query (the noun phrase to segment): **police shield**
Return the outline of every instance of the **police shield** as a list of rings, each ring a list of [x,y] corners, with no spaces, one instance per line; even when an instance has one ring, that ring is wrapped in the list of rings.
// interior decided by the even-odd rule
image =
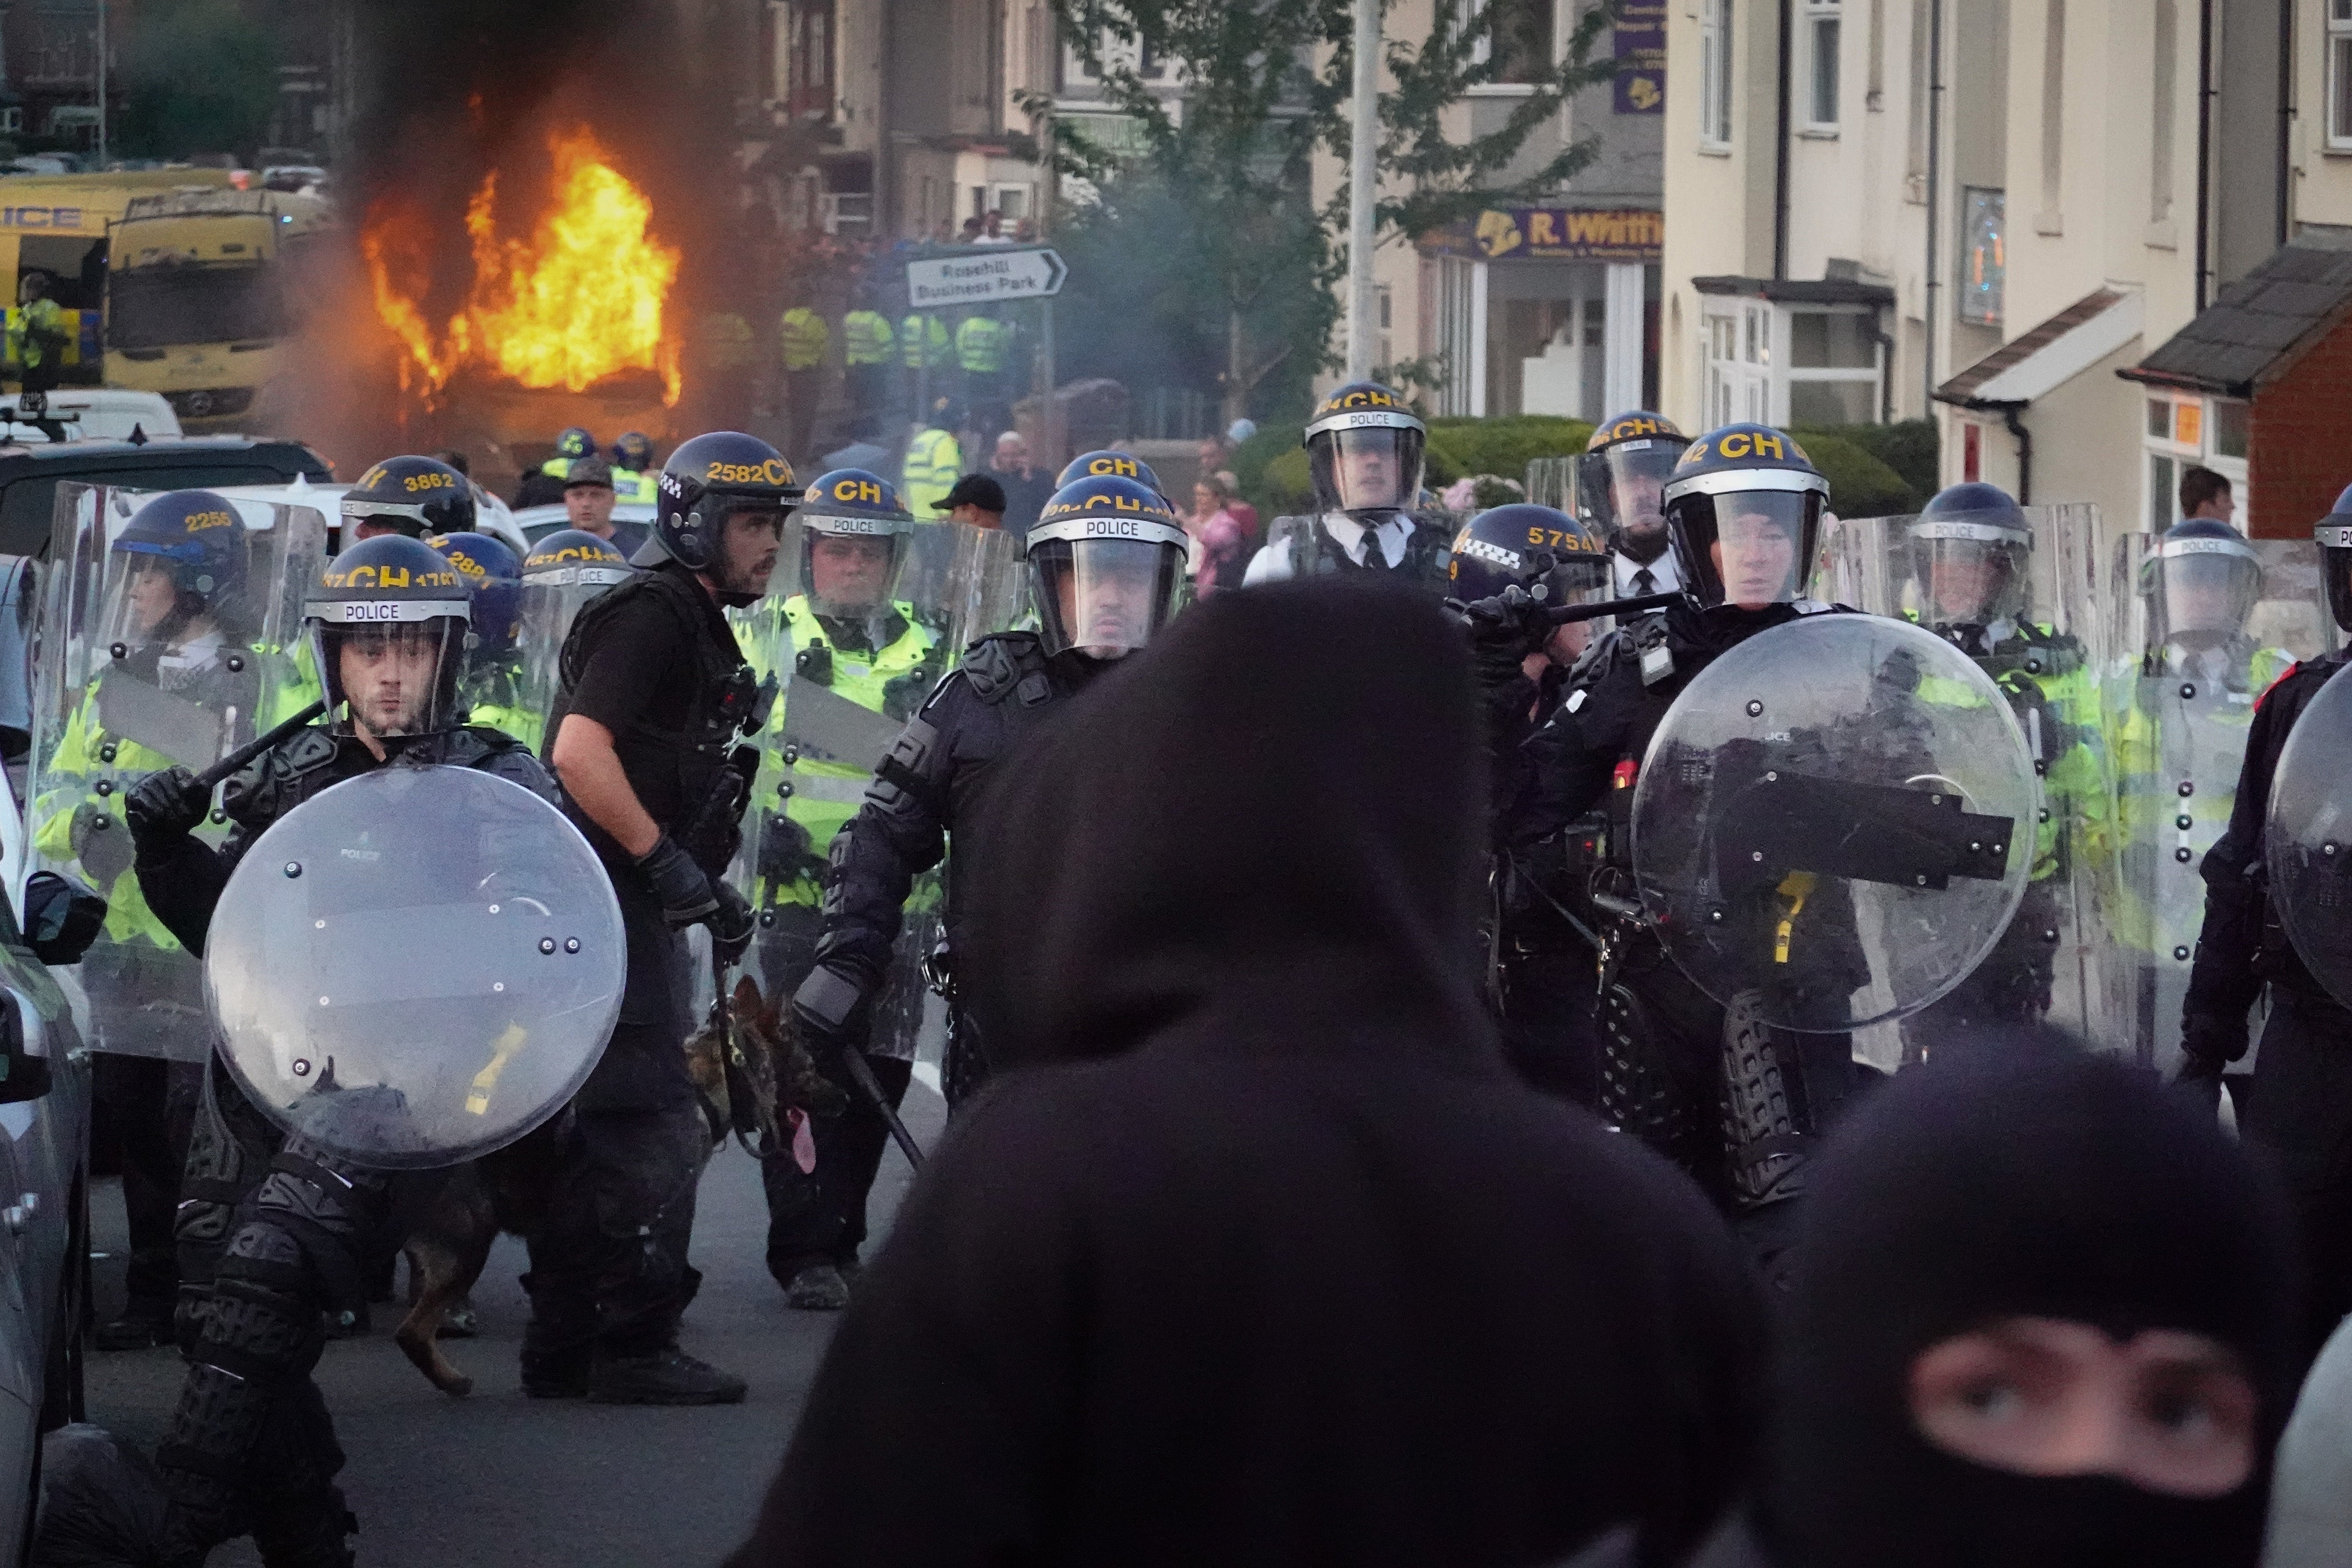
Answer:
[[[2315,977],[2338,1003],[2352,1007],[2352,773],[2345,766],[2352,752],[2352,684],[2340,671],[2325,685],[2294,723],[2275,767],[2263,846],[2272,900],[2296,952]]]
[[[607,875],[578,830],[554,807],[522,787],[468,768],[391,766],[331,787],[289,814],[254,842],[230,878],[212,920],[204,964],[205,993],[229,1068],[252,1101],[284,1129],[370,1169],[428,1169],[491,1152],[529,1132],[569,1100],[600,1057],[617,1017],[627,958],[619,911]]]
[[[2000,691],[2024,735],[2036,776],[2032,874],[2016,915],[1998,945],[1907,1041],[1915,1058],[1934,1031],[1965,1032],[2048,1019],[2085,1038],[2107,1039],[2126,1009],[2109,957],[2115,891],[2112,777],[2101,731],[2099,514],[2094,506],[2018,507],[2003,517],[1972,512],[1836,521],[1827,530],[1815,586],[1824,597],[1924,627],[1968,655]]]
[[[2178,1060],[2183,1006],[2205,902],[2200,863],[2229,822],[2255,702],[2271,683],[2299,659],[2325,653],[2335,644],[2334,623],[2324,608],[2318,548],[2307,541],[2186,540],[2136,533],[2117,541],[2108,584],[2109,632],[2103,668],[2105,723],[2116,787],[2115,890],[2110,913],[2111,960],[2127,1006],[2118,1031],[2140,1061],[2168,1071]]]
[[[823,888],[834,837],[847,824],[909,721],[972,639],[1010,626],[1024,605],[1024,580],[1011,535],[952,522],[917,522],[894,551],[883,541],[823,534],[793,517],[788,521],[769,596],[734,617],[739,642],[755,670],[777,676],[782,692],[761,739],[742,846],[729,878],[756,910],[755,938],[744,965],[769,996],[791,994],[812,968],[823,921]],[[940,889],[936,877],[925,877],[910,900],[889,983],[878,998],[869,1047],[876,1054],[911,1058],[923,1011],[920,965],[937,938]]]
[[[541,540],[524,559],[515,652],[516,674],[511,710],[493,715],[476,709],[474,721],[492,723],[536,751],[542,749],[545,720],[559,689],[561,653],[574,619],[588,603],[635,574],[619,551],[606,542],[578,531],[562,530]]]
[[[200,772],[319,696],[299,637],[302,596],[323,559],[327,522],[316,510],[238,500],[180,506],[161,528],[144,492],[69,484],[59,486],[34,660],[30,827],[39,864],[83,879],[109,898],[106,926],[76,969],[58,971],[61,981],[82,987],[89,1005],[87,1037],[99,1051],[201,1060],[210,1047],[198,967],[148,907],[139,886],[123,807],[127,792],[149,773],[176,765]],[[215,843],[226,834],[218,814],[198,832]]]
[[[1958,985],[2000,939],[2031,873],[2034,781],[2022,734],[1993,683],[1956,648],[1921,629],[1879,617],[1821,615],[1766,630],[1710,665],[1676,698],[1654,738],[1633,784],[1633,856],[1643,912],[1676,964],[1707,994],[1728,1006],[1738,997],[1768,1024],[1802,1032],[1837,1033],[1916,1013]]]

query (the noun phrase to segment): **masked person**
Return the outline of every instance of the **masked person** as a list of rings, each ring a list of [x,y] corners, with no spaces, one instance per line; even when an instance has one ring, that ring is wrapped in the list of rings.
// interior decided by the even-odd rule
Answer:
[[[1497,851],[1529,858],[1605,804],[1610,820],[1603,863],[1590,874],[1592,892],[1635,910],[1629,812],[1638,773],[1670,705],[1695,676],[1757,633],[1832,607],[1803,597],[1829,487],[1799,446],[1785,434],[1759,426],[1729,426],[1685,449],[1664,494],[1676,564],[1688,601],[1616,629],[1590,651],[1568,696],[1521,747],[1496,732]],[[1600,1108],[1603,1120],[1651,1141],[1715,1192],[1767,1263],[1778,1267],[1810,1135],[1823,1128],[1853,1083],[1850,1037],[1741,1027],[1674,964],[1651,925],[1618,915],[1602,926],[1598,992],[1603,1031]],[[1489,700],[1530,642],[1526,625],[1487,618],[1473,629]],[[1816,900],[1799,935],[1801,948],[1833,973],[1849,942],[1830,900]],[[1770,1083],[1739,1065],[1751,1051],[1771,1058]],[[1716,1130],[1740,1128],[1727,1142]]]
[[[975,641],[908,724],[856,816],[833,839],[815,966],[793,997],[794,1011],[816,1045],[831,1052],[861,1047],[916,877],[940,863],[981,789],[1007,755],[1058,706],[1159,634],[1173,612],[1182,576],[1187,536],[1158,491],[1124,477],[1082,479],[1057,492],[1024,542],[1038,630],[998,633]],[[951,1106],[978,1086],[992,1058],[951,998],[950,1042],[945,1085]],[[950,954],[959,942],[967,879],[950,876],[944,923]]]
[[[546,746],[571,815],[611,870],[628,943],[628,976],[618,1025],[604,1057],[578,1096],[548,1222],[530,1237],[532,1318],[521,1354],[525,1392],[536,1397],[586,1396],[609,1403],[701,1404],[740,1402],[746,1384],[676,1348],[677,1322],[698,1279],[686,1259],[709,1131],[681,1047],[692,1027],[684,927],[704,923],[723,963],[740,957],[752,935],[750,906],[722,878],[740,842],[740,821],[774,688],[754,679],[722,611],[756,603],[774,565],[785,517],[802,498],[790,466],[768,443],[737,432],[715,432],[682,443],[664,467],[656,530],[635,563],[650,569],[604,593],[577,614],[562,648]]]
[[[388,1220],[388,1180],[280,1132],[241,1092],[218,1059],[209,1062],[196,1111],[177,1221],[182,1286],[177,1330],[192,1366],[156,1459],[169,1489],[174,1561],[248,1531],[272,1565],[349,1564],[353,1521],[333,1480],[343,1458],[311,1373],[324,1342],[320,1314],[360,1307],[368,1243]],[[274,746],[224,785],[221,802],[232,830],[218,848],[194,836],[211,806],[211,790],[182,766],[152,773],[131,792],[127,807],[140,886],[149,905],[188,951],[198,953],[230,872],[269,826],[331,786],[386,765],[473,766],[553,799],[556,788],[544,769],[508,735],[459,724],[458,688],[471,604],[458,572],[420,541],[389,536],[356,542],[326,564],[304,602],[311,657],[325,683],[330,715]]]
[[[419,539],[431,535],[473,532],[477,527],[478,510],[472,489],[466,477],[439,460],[421,456],[398,456],[371,465],[358,482],[339,500],[344,545],[391,533]]]
[[[959,826],[956,888],[969,899],[971,1005],[1023,1069],[997,1080],[919,1175],[834,1341],[758,1525],[732,1565],[898,1562],[1533,1563],[1555,1562],[1613,1521],[1641,1521],[1668,1562],[1725,1507],[1747,1448],[1762,1314],[1731,1244],[1696,1194],[1645,1151],[1516,1082],[1496,1048],[1458,933],[1474,917],[1484,850],[1474,692],[1461,638],[1423,593],[1328,579],[1223,595],[1193,609],[1129,668],[1068,704],[984,794],[977,824]]]
[[[2264,860],[2264,829],[2278,760],[2300,715],[2352,656],[2343,650],[2295,665],[2254,703],[2227,829],[2201,861],[2207,900],[2183,1008],[2180,1078],[2216,1087],[2227,1063],[2242,1058],[2249,1045],[2249,1012],[2266,994],[2269,1006],[2243,1126],[2246,1138],[2273,1153],[2285,1175],[2312,1268],[2311,1346],[2315,1347],[2352,1307],[2352,1012],[2328,994],[2291,944],[2271,900]],[[2328,609],[2338,627],[2352,633],[2352,489],[2315,526]]]
[[[1616,598],[1632,598],[1676,590],[1682,584],[1670,548],[1662,497],[1677,458],[1690,441],[1669,420],[1645,410],[1616,416],[1595,426],[1577,467],[1576,508],[1578,518],[1611,542]]]
[[[493,536],[476,533],[436,536],[427,543],[459,572],[470,595],[472,617],[467,633],[465,659],[459,685],[459,701],[468,712],[469,721],[497,729],[535,750],[544,715],[530,710],[522,690],[518,639],[521,605],[521,564],[509,547]]]
[[[1393,389],[1362,381],[1339,387],[1318,405],[1304,434],[1318,513],[1310,519],[1277,519],[1244,576],[1244,584],[1358,569],[1395,571],[1423,585],[1443,589],[1453,531],[1413,514],[1422,491],[1426,426]]]
[[[2057,938],[2071,922],[2076,858],[2095,850],[2082,836],[2102,830],[2108,816],[2099,750],[2099,693],[2080,640],[2032,617],[2031,558],[2036,543],[2032,521],[2010,495],[1990,483],[1967,482],[1938,491],[1907,530],[1910,617],[1969,656],[2007,698],[2032,752],[2046,806],[2039,826],[2032,879],[2000,944],[1955,990],[1904,1025],[1906,1047],[1915,1056],[1940,1038],[1964,1041],[2037,1024],[2051,1010]],[[1963,689],[1937,685],[1930,700],[1959,703],[1977,700]]]
[[[1900,1078],[1830,1142],[1799,1244],[1804,1263],[1784,1316],[1774,1415],[1755,1504],[1693,1560],[1724,1568],[2073,1568],[2091,1564],[2249,1568],[2260,1559],[2272,1454],[2301,1372],[2293,1233],[2273,1187],[2209,1116],[2115,1060],[2044,1048],[2020,1057],[1934,1063]],[[1622,1551],[1588,1552],[1576,1568],[1634,1560]]]
[[[1597,1100],[1599,1038],[1591,994],[1596,924],[1586,887],[1608,824],[1601,813],[1591,814],[1525,852],[1498,857],[1491,878],[1487,915],[1488,1001],[1498,1016],[1506,1052],[1523,1076],[1537,1088],[1591,1107]],[[1454,604],[1496,599],[1513,588],[1530,595],[1547,608],[1591,603],[1610,596],[1612,575],[1607,542],[1597,530],[1552,508],[1514,503],[1483,511],[1465,525],[1454,542],[1448,577]],[[1605,621],[1580,620],[1538,628],[1538,641],[1511,667],[1512,647],[1489,642],[1481,645],[1490,743],[1519,744],[1562,700],[1572,669]]]
[[[2176,1068],[2184,999],[2193,981],[2194,951],[2208,900],[2199,866],[2229,829],[2259,699],[2295,663],[2292,654],[2250,635],[2248,625],[2264,595],[2263,553],[2292,547],[2248,541],[2227,522],[2194,517],[2168,531],[2141,562],[2137,584],[2142,609],[2142,647],[2116,648],[2110,668],[2107,720],[2118,805],[2118,894],[2110,924],[2133,991],[2136,1046],[2162,1071]]]
[[[949,653],[910,605],[894,596],[917,525],[887,482],[866,471],[843,468],[816,479],[797,514],[802,552],[796,577],[803,591],[784,600],[780,607],[795,655],[791,701],[818,702],[822,691],[901,723],[913,716],[939,679]],[[811,1120],[816,1166],[807,1173],[788,1158],[762,1162],[761,1176],[770,1215],[768,1265],[795,1307],[835,1310],[848,1300],[842,1268],[854,1262],[864,1238],[866,1202],[887,1134],[887,1123],[862,1096],[852,1096],[842,1116]],[[831,846],[864,800],[870,774],[854,763],[827,760],[808,745],[788,746],[781,805],[760,811],[753,901],[759,916],[758,954],[762,979],[772,993],[791,994],[809,976],[824,926],[824,884]],[[895,1108],[912,1075],[912,1032],[893,1029],[871,1032],[865,1047],[877,1081]],[[882,1008],[920,1007],[920,998],[877,994]]]
[[[81,972],[99,1050],[93,1069],[94,1098],[115,1130],[124,1156],[123,1194],[131,1241],[124,1313],[94,1331],[100,1349],[143,1349],[169,1339],[177,1286],[173,1223],[205,1048],[164,1037],[207,1031],[199,977],[178,941],[142,895],[123,814],[125,783],[172,765],[172,758],[135,737],[172,728],[164,714],[184,714],[207,730],[197,744],[214,755],[250,739],[262,690],[253,605],[248,598],[246,529],[231,504],[210,490],[182,490],[146,500],[109,544],[103,643],[119,652],[70,717],[42,770],[43,792],[35,804],[35,847],[51,862],[73,861],[108,900],[104,939],[85,954]],[[233,730],[218,722],[223,715],[239,716]]]

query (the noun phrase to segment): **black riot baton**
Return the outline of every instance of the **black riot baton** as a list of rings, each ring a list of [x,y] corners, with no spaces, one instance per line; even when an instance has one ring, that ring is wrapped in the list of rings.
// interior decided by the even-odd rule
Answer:
[[[322,715],[328,707],[324,700],[317,700],[194,775],[197,783],[208,790],[217,785],[268,750]]]
[[[855,1083],[885,1121],[892,1137],[913,1168],[920,1169],[924,1159],[922,1152],[888,1100],[860,1049],[852,1045],[845,1045],[842,1049],[843,1061]]]
[[[1550,625],[1557,626],[1622,614],[1637,613],[1664,608],[1684,600],[1685,595],[1679,592],[1669,592],[1623,599],[1553,607],[1541,611],[1541,619]]]

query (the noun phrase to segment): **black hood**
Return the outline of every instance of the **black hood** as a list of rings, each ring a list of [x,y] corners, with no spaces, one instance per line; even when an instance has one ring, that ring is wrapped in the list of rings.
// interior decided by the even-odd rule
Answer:
[[[2296,1266],[2285,1207],[2265,1175],[2187,1098],[2110,1060],[2042,1047],[2005,1060],[1955,1059],[1905,1073],[1841,1130],[1822,1163],[1800,1241],[1763,1520],[1783,1568],[2152,1568],[2253,1565],[2261,1545],[2269,1459],[2300,1377]],[[2261,1401],[2256,1473],[2234,1492],[2210,1500],[2156,1494],[2114,1478],[2032,1478],[1967,1462],[1928,1443],[1912,1425],[1906,1393],[1910,1365],[1929,1346],[2000,1318],[2023,1315],[2087,1321],[2121,1339],[2152,1327],[2204,1333],[2239,1352]]]
[[[969,913],[959,969],[992,1059],[999,1067],[1116,1054],[1171,1030],[1245,1051],[1385,1048],[1457,1055],[1465,1064],[1498,1062],[1477,996],[1475,940],[1486,784],[1465,640],[1428,595],[1384,579],[1341,574],[1217,595],[1184,614],[1163,637],[1097,681],[1000,773],[953,873]]]

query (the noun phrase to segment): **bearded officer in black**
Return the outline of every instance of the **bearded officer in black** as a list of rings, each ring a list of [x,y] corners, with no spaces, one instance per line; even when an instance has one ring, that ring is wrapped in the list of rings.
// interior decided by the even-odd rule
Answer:
[[[1541,858],[1547,840],[1573,830],[1596,805],[1607,808],[1606,861],[1591,874],[1592,908],[1612,915],[1600,933],[1599,993],[1603,1034],[1599,1093],[1602,1118],[1643,1138],[1697,1175],[1733,1215],[1767,1267],[1780,1257],[1788,1217],[1779,1210],[1801,1189],[1805,1141],[1843,1096],[1853,1076],[1849,1037],[1727,1028],[1726,1009],[1684,976],[1641,920],[1632,876],[1631,809],[1639,766],[1674,700],[1700,671],[1757,633],[1832,607],[1802,597],[1828,499],[1828,484],[1792,438],[1767,426],[1740,425],[1716,431],[1685,449],[1665,489],[1665,511],[1685,601],[1634,621],[1595,647],[1565,699],[1524,745],[1499,747],[1497,848],[1518,858]],[[1528,648],[1544,629],[1535,600],[1508,595],[1471,607],[1483,680],[1507,667],[1491,649]],[[1753,1094],[1765,1077],[1733,1061],[1739,1050],[1769,1053],[1783,1095]]]
[[[914,879],[944,858],[947,837],[963,821],[999,763],[1049,712],[1157,633],[1171,616],[1181,581],[1187,536],[1159,492],[1131,479],[1087,477],[1059,489],[1026,536],[1025,548],[1040,629],[996,634],[975,641],[901,734],[856,815],[832,841],[816,966],[793,997],[794,1011],[817,1043],[833,1051],[856,1048],[887,967]],[[951,1105],[971,1089],[992,1064],[958,1009],[946,1079]],[[963,899],[950,878],[945,921],[950,952],[955,946]],[[876,1073],[896,1068],[902,1087],[905,1065],[877,1059]]]
[[[277,1130],[215,1060],[206,1067],[176,1218],[182,1286],[176,1330],[192,1365],[157,1458],[171,1496],[167,1527],[175,1562],[249,1531],[270,1568],[337,1568],[352,1561],[346,1537],[356,1525],[332,1480],[343,1459],[311,1372],[323,1346],[322,1312],[352,1312],[363,1303],[363,1258],[397,1238],[384,1234],[391,1179]],[[214,910],[238,859],[275,821],[329,787],[383,766],[473,766],[555,799],[553,781],[520,744],[496,730],[457,725],[457,687],[470,612],[465,579],[419,540],[394,535],[364,540],[328,563],[307,597],[305,624],[329,716],[274,746],[225,784],[221,802],[233,828],[219,849],[193,836],[211,806],[211,791],[183,767],[148,775],[127,797],[136,872],[149,906],[190,952],[202,954]]]
[[[740,842],[740,818],[774,688],[755,680],[721,612],[760,598],[777,558],[784,520],[802,497],[788,462],[763,440],[719,431],[688,440],[670,456],[659,479],[656,531],[632,563],[650,568],[583,607],[567,635],[547,729],[549,759],[563,787],[566,807],[611,871],[628,944],[628,971],[618,1025],[605,1054],[577,1097],[548,1223],[530,1238],[532,1319],[521,1355],[526,1394],[637,1404],[712,1404],[741,1401],[746,1384],[677,1349],[677,1321],[699,1279],[687,1262],[696,1192],[709,1138],[681,1047],[692,1026],[685,926],[707,924],[722,963],[740,956],[753,931],[750,906],[722,878]]]

